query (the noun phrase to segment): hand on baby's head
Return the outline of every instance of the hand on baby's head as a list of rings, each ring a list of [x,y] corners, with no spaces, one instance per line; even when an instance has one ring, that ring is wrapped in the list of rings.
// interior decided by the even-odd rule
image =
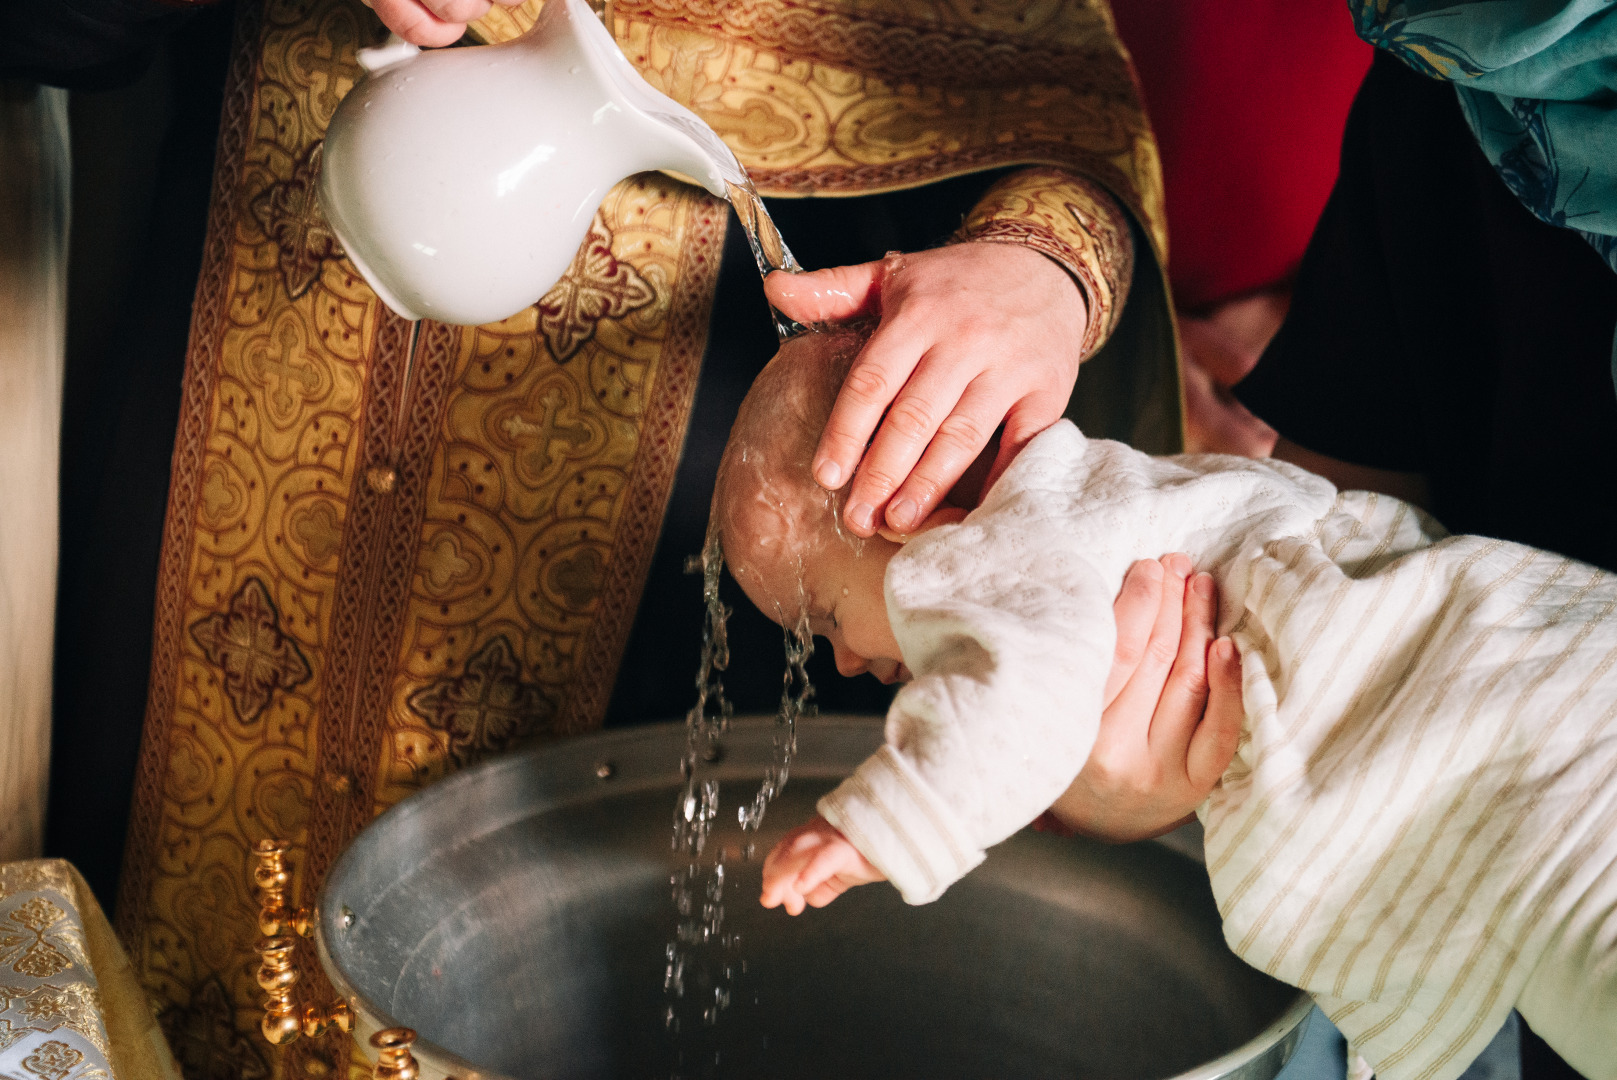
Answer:
[[[788,832],[765,859],[761,903],[768,909],[783,905],[790,915],[798,915],[807,907],[824,907],[852,886],[884,881],[886,876],[868,861],[845,837],[822,817],[817,815],[811,821]]]

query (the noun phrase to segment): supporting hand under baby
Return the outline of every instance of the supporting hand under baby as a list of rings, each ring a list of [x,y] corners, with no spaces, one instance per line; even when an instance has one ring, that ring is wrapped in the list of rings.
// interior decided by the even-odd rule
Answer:
[[[763,870],[762,905],[767,908],[782,906],[793,916],[800,914],[807,906],[824,907],[850,887],[887,880],[885,875],[868,861],[841,833],[817,814],[811,821],[788,832],[766,857]]]

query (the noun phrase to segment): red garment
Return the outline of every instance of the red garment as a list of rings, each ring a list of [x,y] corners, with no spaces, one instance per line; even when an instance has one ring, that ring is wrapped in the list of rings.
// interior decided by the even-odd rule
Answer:
[[[1343,129],[1350,103],[1369,65],[1372,49],[1356,36],[1344,0],[1112,0],[1120,35],[1132,54],[1161,150],[1170,234],[1170,274],[1177,304],[1191,310],[1288,279],[1294,272],[1336,177]]]

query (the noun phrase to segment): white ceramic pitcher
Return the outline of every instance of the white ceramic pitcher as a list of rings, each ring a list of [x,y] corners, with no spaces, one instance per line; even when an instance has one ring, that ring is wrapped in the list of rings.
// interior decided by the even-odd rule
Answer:
[[[745,187],[747,177],[731,151],[701,119],[645,83],[583,0],[549,0],[531,31],[508,44],[420,52],[395,49],[345,97],[327,128],[318,193],[323,210],[354,264],[387,305],[404,317],[471,325],[507,318],[541,297],[567,270],[603,197],[614,184],[637,171],[662,170],[684,175],[724,198],[727,182]]]

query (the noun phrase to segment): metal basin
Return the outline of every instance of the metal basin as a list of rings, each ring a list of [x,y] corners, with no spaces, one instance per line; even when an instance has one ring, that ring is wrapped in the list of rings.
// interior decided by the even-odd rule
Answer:
[[[782,1080],[1015,1077],[1114,1080],[1271,1080],[1293,1050],[1310,1007],[1306,996],[1244,965],[1226,948],[1203,866],[1161,842],[1114,847],[1023,831],[933,905],[908,908],[888,886],[867,886],[796,919],[758,906],[759,862],[730,864],[727,927],[741,933],[747,969],[734,988],[739,1002],[706,1037],[725,1051],[720,1076]],[[327,973],[358,1013],[358,1042],[382,1026],[409,1025],[421,1034],[415,1050],[426,1078],[549,1080],[670,1076],[672,1040],[664,1031],[663,951],[676,925],[668,878],[677,863],[668,843],[683,725],[658,725],[548,745],[464,771],[389,810],[359,836],[329,875],[319,906],[317,939]],[[880,743],[880,721],[820,718],[802,724],[791,780],[758,836],[759,855]],[[727,787],[720,844],[738,843],[733,809],[770,760],[772,721],[737,721],[717,768]]]

